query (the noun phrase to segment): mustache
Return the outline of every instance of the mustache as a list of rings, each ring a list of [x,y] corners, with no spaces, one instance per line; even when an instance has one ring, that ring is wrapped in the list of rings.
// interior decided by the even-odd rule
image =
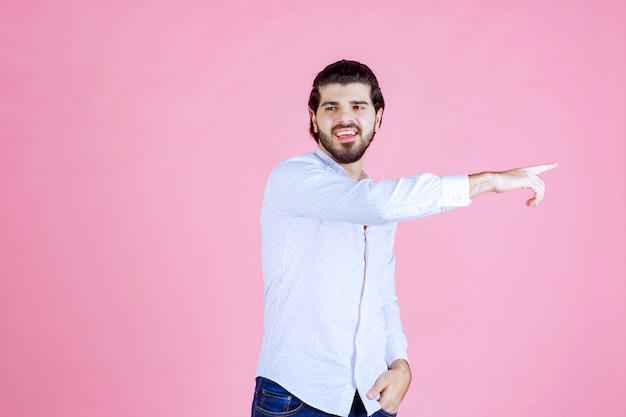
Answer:
[[[359,134],[361,133],[361,129],[357,125],[353,123],[349,123],[345,124],[342,123],[342,124],[335,125],[332,129],[332,131],[333,133],[340,129],[352,128],[353,129]]]

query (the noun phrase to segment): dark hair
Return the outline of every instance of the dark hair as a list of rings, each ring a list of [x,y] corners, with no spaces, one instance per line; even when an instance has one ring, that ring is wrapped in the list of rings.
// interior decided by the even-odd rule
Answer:
[[[362,83],[371,86],[371,99],[376,112],[380,109],[384,109],[385,104],[383,96],[376,77],[369,67],[356,61],[341,60],[329,65],[318,74],[314,80],[308,104],[311,110],[316,113],[320,103],[320,94],[319,89],[325,85],[337,83],[344,85],[352,83]],[[310,122],[310,132],[317,143],[319,140],[318,135],[314,130],[312,119]]]

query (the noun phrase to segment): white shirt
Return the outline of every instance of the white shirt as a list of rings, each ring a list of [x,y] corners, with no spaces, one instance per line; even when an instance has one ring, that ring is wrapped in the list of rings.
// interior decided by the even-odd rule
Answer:
[[[470,204],[468,176],[440,177],[430,174],[375,182],[368,178],[358,181],[349,178],[343,168],[319,148],[314,152],[284,160],[272,172],[266,186],[261,214],[262,260],[265,294],[264,336],[256,375],[273,380],[309,405],[330,414],[348,416],[357,389],[370,416],[380,408],[378,402],[368,400],[365,395],[394,360],[407,357],[407,342],[402,330],[394,283],[395,260],[393,250],[396,222],[438,213],[444,210]]]

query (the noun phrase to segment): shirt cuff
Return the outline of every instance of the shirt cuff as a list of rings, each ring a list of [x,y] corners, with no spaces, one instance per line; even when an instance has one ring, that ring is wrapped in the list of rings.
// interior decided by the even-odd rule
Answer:
[[[402,359],[409,361],[407,351],[406,339],[403,338],[403,340],[396,343],[388,343],[386,350],[386,358],[385,356],[388,368],[395,360]]]
[[[460,175],[456,176],[451,176],[441,177],[442,207],[463,207],[468,206],[471,202],[469,195],[469,177],[466,175]]]

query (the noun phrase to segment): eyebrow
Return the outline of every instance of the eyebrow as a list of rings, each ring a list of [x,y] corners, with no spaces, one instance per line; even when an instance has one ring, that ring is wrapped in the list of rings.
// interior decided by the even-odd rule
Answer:
[[[366,101],[358,100],[357,100],[350,101],[350,104],[353,105],[369,105],[370,103]],[[335,101],[328,101],[323,103],[319,106],[335,106],[339,105],[339,102]]]

